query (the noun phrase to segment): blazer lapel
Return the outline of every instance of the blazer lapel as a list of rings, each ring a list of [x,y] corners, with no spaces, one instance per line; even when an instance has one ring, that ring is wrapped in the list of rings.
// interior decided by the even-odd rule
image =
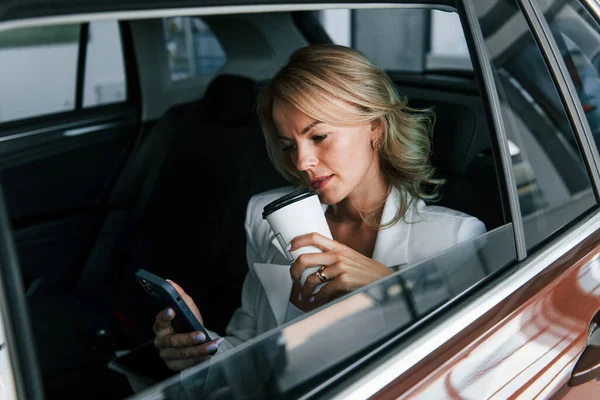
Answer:
[[[407,263],[408,257],[408,247],[411,225],[406,223],[401,219],[400,221],[379,231],[376,238],[375,246],[372,258],[377,261],[388,267],[395,267]],[[387,198],[382,215],[381,223],[387,223],[393,219],[400,205],[400,192],[394,187]],[[412,221],[413,211],[411,206],[405,216],[407,221]]]

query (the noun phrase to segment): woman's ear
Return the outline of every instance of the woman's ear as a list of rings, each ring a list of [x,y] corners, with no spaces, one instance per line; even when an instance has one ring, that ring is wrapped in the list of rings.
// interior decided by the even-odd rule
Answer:
[[[381,119],[377,119],[370,122],[371,126],[370,128],[371,136],[371,141],[376,140],[381,140],[383,133],[384,125],[382,120]]]

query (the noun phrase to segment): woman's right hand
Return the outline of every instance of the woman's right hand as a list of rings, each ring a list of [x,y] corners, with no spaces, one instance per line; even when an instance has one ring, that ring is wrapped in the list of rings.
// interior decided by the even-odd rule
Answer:
[[[170,322],[175,318],[175,311],[171,308],[166,308],[157,314],[153,327],[153,330],[155,334],[154,345],[159,351],[160,356],[166,364],[168,368],[174,371],[180,371],[190,366],[209,359],[215,354],[219,346],[223,342],[223,338],[216,339],[210,342],[206,342],[206,337],[204,333],[199,331],[184,333],[176,333]],[[193,301],[183,290],[180,286],[173,282],[169,281],[178,292],[201,323],[203,323],[199,310]]]

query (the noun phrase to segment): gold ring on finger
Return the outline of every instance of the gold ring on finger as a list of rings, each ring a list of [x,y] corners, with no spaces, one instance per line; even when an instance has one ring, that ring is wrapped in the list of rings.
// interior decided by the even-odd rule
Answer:
[[[316,275],[320,280],[322,282],[326,282],[328,278],[324,272],[325,268],[324,266],[321,266],[316,273]]]

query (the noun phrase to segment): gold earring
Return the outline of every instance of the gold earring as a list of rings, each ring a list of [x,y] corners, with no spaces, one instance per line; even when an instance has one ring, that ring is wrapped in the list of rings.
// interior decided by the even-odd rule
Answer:
[[[372,147],[375,151],[379,151],[381,147],[380,141],[378,140],[373,140],[371,144],[372,144]]]

